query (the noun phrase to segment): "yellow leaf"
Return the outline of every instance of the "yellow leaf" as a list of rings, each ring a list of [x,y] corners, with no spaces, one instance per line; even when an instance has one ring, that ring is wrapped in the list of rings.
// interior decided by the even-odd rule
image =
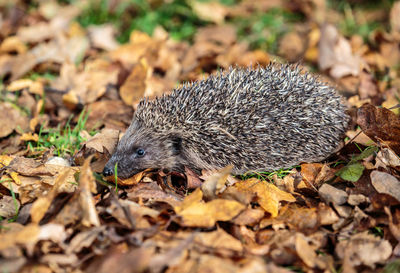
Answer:
[[[130,105],[138,101],[144,96],[146,88],[146,82],[148,67],[145,63],[141,62],[135,65],[132,70],[130,74],[120,89],[120,95],[125,104]]]
[[[14,181],[17,185],[21,185],[21,181],[19,177],[18,173],[14,172],[12,172],[9,174]]]
[[[28,133],[24,133],[20,138],[20,140],[25,141],[31,141],[38,142],[39,138],[39,136],[35,133],[36,134]]]
[[[174,207],[177,214],[182,217],[182,224],[186,226],[193,227],[213,227],[217,221],[228,221],[232,219],[245,209],[245,205],[233,200],[217,199],[211,201],[206,203],[199,198],[202,195],[200,190],[198,189],[194,192],[194,196],[189,198],[185,198],[184,202],[186,203],[179,207]]]
[[[3,167],[8,166],[13,159],[11,156],[7,155],[0,155],[0,161],[1,167]]]
[[[281,190],[274,185],[270,183],[264,182],[254,178],[252,178],[247,180],[238,182],[234,186],[240,191],[247,193],[253,193],[256,197],[256,199],[259,204],[266,212],[270,213],[272,217],[276,217],[278,214],[280,201],[294,202],[296,201],[295,197],[291,194],[287,192]]]
[[[178,213],[191,206],[200,202],[201,202],[202,198],[203,198],[203,194],[200,188],[197,188],[194,192],[184,198],[184,199],[180,206],[178,206],[174,207],[175,212]]]

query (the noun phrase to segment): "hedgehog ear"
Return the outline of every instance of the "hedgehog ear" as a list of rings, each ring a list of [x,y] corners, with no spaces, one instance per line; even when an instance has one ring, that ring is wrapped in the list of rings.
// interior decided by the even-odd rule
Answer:
[[[173,154],[176,155],[180,154],[182,146],[182,138],[178,136],[174,136],[171,138],[172,144]]]

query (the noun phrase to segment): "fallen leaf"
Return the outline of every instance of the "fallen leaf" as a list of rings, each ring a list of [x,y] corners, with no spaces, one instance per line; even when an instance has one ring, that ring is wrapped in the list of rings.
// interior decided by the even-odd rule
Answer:
[[[352,235],[348,240],[340,240],[336,246],[335,251],[339,258],[343,260],[343,267],[345,268],[352,269],[348,272],[356,272],[355,267],[362,265],[368,266],[375,269],[376,264],[385,262],[389,258],[392,253],[392,247],[388,241],[367,233],[369,232],[367,231],[363,232]]]
[[[32,223],[37,224],[38,224],[43,217],[47,211],[56,195],[57,194],[58,194],[60,190],[59,189],[61,184],[66,182],[67,177],[70,171],[71,170],[67,169],[56,178],[55,184],[46,196],[42,196],[37,199],[33,204],[31,209],[31,213]]]
[[[205,200],[211,200],[216,198],[218,194],[222,192],[226,185],[228,178],[231,173],[233,166],[228,166],[223,169],[214,172],[210,175],[206,179],[201,186],[201,189]]]
[[[341,205],[345,204],[348,198],[348,194],[344,191],[336,188],[330,185],[325,183],[320,187],[318,192],[319,192],[320,197],[327,203],[332,203],[336,205]]]
[[[5,137],[12,133],[15,130],[20,132],[18,133],[22,133],[27,130],[28,130],[29,126],[29,122],[27,116],[23,113],[16,107],[13,107],[12,103],[4,102],[0,104],[0,138]]]
[[[91,148],[101,153],[105,153],[104,147],[111,155],[114,151],[115,146],[116,147],[119,137],[119,131],[117,130],[104,128],[98,133],[93,136],[83,143],[82,142],[82,146],[86,146],[87,148]]]
[[[394,2],[390,12],[390,24],[392,33],[394,33],[398,35],[400,35],[400,20],[399,16],[400,12],[400,2],[396,1],[398,2]]]
[[[322,27],[321,32],[321,36],[319,46],[319,52],[320,54],[318,60],[319,67],[323,70],[330,69],[330,75],[337,79],[342,77],[348,75],[358,76],[360,72],[362,62],[360,57],[353,54],[350,44],[344,37],[339,34],[336,28],[332,25],[327,24]]]
[[[185,198],[181,205],[174,208],[178,216],[182,217],[182,225],[190,227],[213,227],[217,221],[228,221],[232,219],[245,209],[245,206],[238,202],[233,200],[215,199],[207,203],[201,200],[202,194],[200,189],[196,189],[194,193]]]
[[[360,83],[358,91],[361,100],[371,98],[378,96],[379,92],[376,80],[374,80],[374,77],[370,74],[366,72],[362,71],[360,74]]]
[[[25,133],[21,135],[20,140],[23,141],[31,141],[38,142],[39,140],[39,136],[35,133],[36,134],[29,133]]]
[[[224,252],[229,251],[236,252],[237,254],[241,253],[244,249],[242,243],[237,239],[232,236],[222,229],[218,228],[217,230],[210,232],[199,232],[195,237],[193,241],[207,248],[214,249],[217,251],[223,248]]]
[[[389,148],[383,148],[377,153],[376,160],[376,164],[375,166],[376,168],[381,167],[400,167],[400,158]]]
[[[200,18],[207,21],[211,21],[217,24],[222,24],[224,21],[225,17],[228,13],[228,11],[227,7],[223,5],[216,1],[204,2],[191,1],[190,3],[192,7],[195,14]]]
[[[253,226],[259,223],[261,219],[265,216],[265,211],[261,209],[252,209],[248,208],[240,213],[238,216],[233,219],[233,223],[237,225],[252,226]]]
[[[398,155],[400,155],[400,121],[399,117],[389,110],[385,108],[378,108],[370,104],[365,104],[360,108],[358,109],[357,116],[357,122],[358,124],[366,135],[375,141],[387,145]]]
[[[370,176],[371,178],[371,182],[375,189],[380,193],[388,194],[389,195],[395,198],[399,201],[400,201],[400,184],[398,179],[397,179],[393,176],[385,172],[377,171],[376,170],[371,172]]]
[[[20,207],[20,202],[16,199],[10,196],[4,195],[0,200],[0,217],[8,219],[13,217],[17,215],[19,211]]]
[[[299,59],[302,55],[304,51],[304,42],[302,37],[296,32],[290,32],[285,34],[282,38],[279,43],[279,54],[281,55],[290,62],[293,62]]]
[[[296,233],[295,240],[295,245],[297,254],[308,267],[313,268],[317,268],[322,270],[326,268],[327,266],[325,262],[319,257],[318,257],[316,253],[316,249],[312,247],[309,243],[307,239],[309,239],[307,237],[300,233]]]
[[[343,179],[347,181],[353,182],[357,182],[360,178],[362,175],[365,168],[361,163],[355,162],[356,163],[352,163],[342,168],[337,172],[336,171],[336,175],[340,176]]]
[[[91,26],[88,29],[89,35],[92,43],[94,47],[100,48],[109,51],[116,49],[119,46],[117,41],[115,39],[115,29],[112,25],[108,24],[103,25]]]
[[[100,220],[95,207],[95,201],[91,193],[96,193],[96,184],[92,172],[90,168],[90,162],[92,157],[88,157],[90,158],[86,159],[82,167],[79,180],[79,186],[80,190],[79,195],[79,202],[83,212],[82,224],[87,227],[94,226],[100,226]]]
[[[279,207],[281,201],[291,202],[295,202],[296,198],[291,194],[283,191],[278,188],[274,185],[254,178],[251,178],[244,181],[240,181],[233,186],[240,191],[253,193],[259,205],[267,212],[271,214],[271,217],[275,217],[278,215]]]
[[[144,96],[146,88],[146,82],[148,71],[148,67],[146,63],[141,63],[134,66],[130,74],[120,89],[120,95],[125,104],[131,106],[135,103],[139,102]]]
[[[8,248],[10,248],[21,245],[33,245],[39,240],[40,228],[39,226],[33,224],[29,224],[19,229],[11,229],[7,232],[3,233],[0,234],[0,241],[2,242],[0,245],[0,251],[2,251]]]
[[[17,52],[17,54],[22,54],[26,52],[27,51],[27,47],[18,37],[14,36],[10,36],[10,37],[5,38],[0,45],[0,51],[1,53],[5,53],[10,52],[8,53]]]

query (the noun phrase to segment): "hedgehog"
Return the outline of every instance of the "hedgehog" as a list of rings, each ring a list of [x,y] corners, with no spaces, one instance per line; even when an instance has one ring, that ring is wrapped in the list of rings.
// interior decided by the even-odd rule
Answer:
[[[303,71],[299,66],[275,64],[271,63],[265,67],[247,68],[232,67],[202,80],[184,84],[167,95],[160,96],[151,102],[147,97],[140,102],[129,127],[121,139],[103,171],[104,176],[114,175],[114,168],[117,163],[117,176],[123,179],[148,168],[183,172],[186,167],[199,173],[203,170],[213,170],[232,165],[232,173],[236,175],[252,172],[270,171],[294,166],[304,162],[317,162],[327,158],[338,149],[349,123],[349,118],[344,101],[335,89],[324,83],[317,77]]]

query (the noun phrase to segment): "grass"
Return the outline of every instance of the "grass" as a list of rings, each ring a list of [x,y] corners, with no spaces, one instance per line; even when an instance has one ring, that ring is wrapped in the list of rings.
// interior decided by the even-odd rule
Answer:
[[[142,0],[121,1],[115,8],[110,9],[108,0],[91,0],[88,6],[78,18],[78,22],[84,27],[94,24],[95,25],[111,23],[120,31],[116,39],[121,43],[125,43],[129,40],[129,36],[132,30],[136,29],[148,33],[150,36],[158,25],[162,26],[170,35],[173,39],[180,40],[191,40],[197,28],[206,24],[206,22],[198,18],[192,10],[187,1],[183,0],[173,0],[165,3],[156,1],[150,2]]]
[[[276,174],[277,177],[282,179],[283,178],[287,175],[293,173],[293,168],[301,167],[297,165],[290,168],[284,168],[277,170],[269,172],[254,172],[248,173],[241,175],[237,176],[242,180],[246,180],[252,178],[256,178],[262,181],[264,181],[271,182],[274,175],[275,176]]]
[[[68,154],[72,155],[79,150],[82,142],[86,140],[81,134],[82,131],[85,130],[85,125],[88,118],[88,114],[84,109],[79,116],[77,123],[73,129],[70,124],[72,116],[67,122],[63,129],[59,126],[56,128],[43,129],[43,125],[40,129],[38,135],[39,137],[37,142],[32,141],[28,141],[28,148],[32,151],[43,151],[53,147],[55,147],[54,154],[58,156],[64,156]],[[92,136],[95,132],[91,132]]]
[[[354,9],[347,3],[344,7],[344,20],[339,23],[339,28],[341,33],[348,37],[352,36],[352,35],[356,34],[360,35],[366,42],[368,40],[368,36],[376,29],[382,24],[378,22],[372,22],[358,23],[355,18],[353,14],[354,14]]]
[[[115,7],[110,9],[108,0],[91,0],[88,6],[79,17],[78,21],[83,27],[87,27],[92,24],[96,25],[108,23],[112,23],[119,31],[117,39],[120,43],[127,43],[132,30],[139,30],[151,35],[156,27],[160,25],[166,30],[173,39],[192,41],[197,28],[211,24],[197,17],[187,0],[174,0],[166,2],[150,2],[143,0],[122,1]],[[266,50],[270,52],[277,52],[279,38],[285,33],[290,30],[290,23],[303,19],[301,15],[297,14],[291,13],[283,9],[274,8],[263,13],[259,13],[247,18],[238,17],[231,19],[227,19],[228,23],[232,23],[237,28],[239,39],[244,40],[249,43],[251,48],[258,48]],[[235,0],[220,0],[221,4],[228,5],[233,5],[239,1]]]
[[[232,20],[236,28],[237,26],[239,39],[248,42],[251,49],[261,49],[275,54],[278,50],[278,42],[283,35],[291,30],[291,23],[304,19],[301,15],[292,13],[280,8],[274,8],[262,13],[257,13],[251,17],[243,18],[239,17]]]
[[[114,173],[115,187],[115,191],[117,195],[118,193],[118,162],[117,162],[114,167]]]

